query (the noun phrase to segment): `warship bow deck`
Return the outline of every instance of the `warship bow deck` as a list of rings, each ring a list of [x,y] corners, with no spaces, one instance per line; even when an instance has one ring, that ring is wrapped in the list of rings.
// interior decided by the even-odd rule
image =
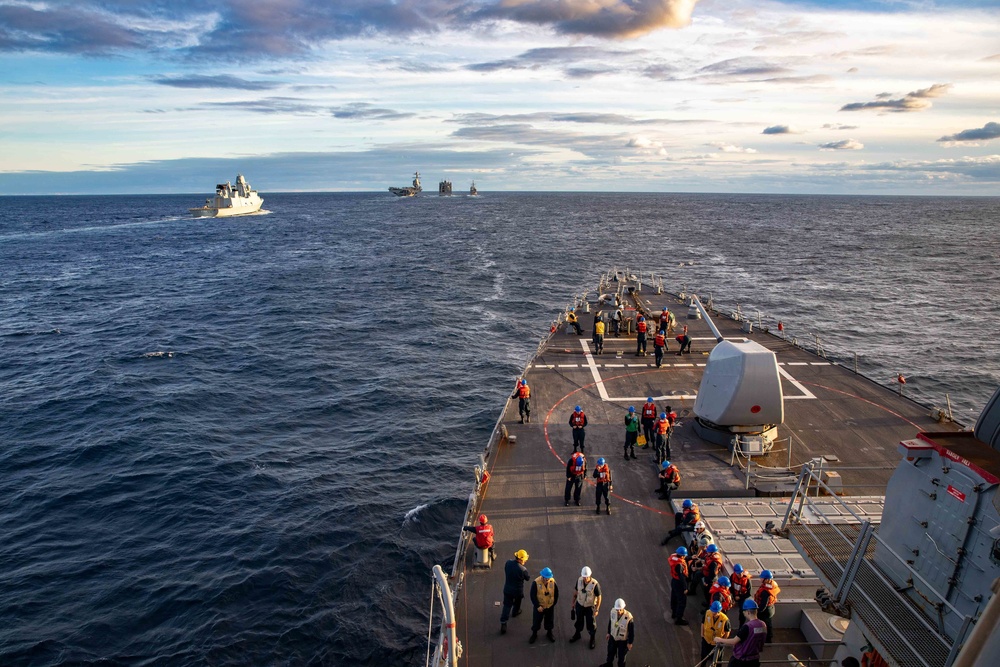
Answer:
[[[775,643],[766,650],[764,659],[812,655],[796,622],[822,585],[786,539],[777,544],[763,531],[769,516],[777,525],[788,502],[787,496],[798,465],[822,457],[841,477],[845,494],[857,496],[856,510],[878,517],[883,490],[899,459],[896,444],[920,430],[950,428],[933,421],[926,407],[770,333],[746,333],[739,321],[713,313],[713,321],[726,339],[752,339],[776,353],[785,399],[785,419],[772,453],[753,459],[752,481],[727,448],[706,442],[694,433],[692,410],[709,352],[717,343],[704,320],[686,318],[689,304],[676,296],[643,291],[629,298],[654,315],[665,306],[677,315],[678,328],[687,324],[694,341],[691,354],[676,356],[678,345],[671,337],[662,368],[655,367],[650,340],[648,357],[637,357],[635,336],[606,334],[604,355],[593,355],[591,312],[581,317],[584,335],[567,334],[562,326],[544,342],[524,373],[531,388],[532,422],[520,425],[516,400],[509,402],[499,430],[516,437],[516,444],[501,437],[485,461],[490,474],[475,512],[486,512],[495,529],[497,558],[490,570],[473,569],[471,547],[459,561],[460,587],[456,597],[457,637],[464,647],[463,662],[470,666],[599,664],[605,660],[607,619],[615,599],[621,596],[636,619],[636,641],[628,662],[637,665],[696,665],[700,659],[701,596],[688,598],[687,627],[672,624],[667,556],[683,542],[678,538],[665,547],[659,544],[672,525],[674,508],[655,494],[657,467],[651,447],[637,449],[638,459],[623,460],[624,416],[630,404],[638,411],[648,395],[654,397],[659,411],[669,404],[679,416],[671,440],[671,460],[679,466],[684,480],[672,499],[677,508],[684,498],[697,499],[723,553],[727,572],[739,561],[756,577],[762,567],[774,570],[782,589]],[[544,630],[535,644],[529,644],[531,605],[526,596],[523,614],[509,621],[507,635],[498,634],[505,562],[519,548],[531,554],[527,567],[533,579],[544,566],[552,568],[561,591],[555,614],[555,643],[545,638]],[[613,475],[612,515],[595,514],[595,487],[588,481],[579,505],[564,506],[565,462],[573,450],[568,415],[578,403],[587,414],[586,449],[589,476],[599,456],[606,458]],[[573,589],[583,565],[590,566],[603,591],[596,650],[589,650],[587,641],[567,642],[574,631],[570,616]],[[603,306],[591,300],[588,308],[599,311]]]

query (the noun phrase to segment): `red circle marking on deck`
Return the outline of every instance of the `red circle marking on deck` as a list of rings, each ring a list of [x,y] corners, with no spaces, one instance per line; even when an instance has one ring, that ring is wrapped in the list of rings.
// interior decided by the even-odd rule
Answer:
[[[923,429],[919,425],[911,421],[902,415],[885,406],[855,394],[840,390],[816,383],[807,382],[799,380],[797,381],[802,384],[820,388],[852,398],[856,399],[883,410],[909,424],[919,430]]]
[[[564,467],[567,463],[555,452],[549,437],[548,424],[552,414],[556,409],[560,405],[570,397],[579,392],[590,388],[601,382],[605,383],[618,379],[644,374],[661,372],[666,369],[660,369],[641,371],[634,373],[628,373],[607,378],[584,385],[560,398],[550,409],[546,415],[543,425],[545,440],[550,451]],[[666,516],[673,516],[674,512],[661,510],[624,497],[612,491],[609,495],[627,504]],[[592,487],[596,484],[587,478],[586,483]]]
[[[567,463],[554,451],[549,435],[548,426],[551,416],[558,406],[577,393],[595,386],[600,382],[608,382],[622,378],[651,373],[661,372],[665,369],[650,370],[624,374],[602,379],[582,386],[565,395],[554,404],[547,413],[543,425],[544,436],[549,450],[563,467]],[[840,390],[816,383],[812,383],[798,380],[802,384],[816,387],[862,401],[883,410],[916,428],[920,430],[920,426],[898,413],[885,406],[855,394]],[[612,492],[611,496],[625,503],[663,515],[672,515],[673,513],[655,508]],[[586,483],[592,487],[596,484],[587,478]]]

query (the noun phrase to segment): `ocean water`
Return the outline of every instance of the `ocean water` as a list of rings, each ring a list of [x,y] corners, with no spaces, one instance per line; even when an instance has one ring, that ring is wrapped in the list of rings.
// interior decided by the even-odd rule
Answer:
[[[423,665],[432,564],[450,564],[477,457],[516,377],[557,314],[612,266],[662,274],[670,291],[694,290],[726,309],[737,308],[772,327],[780,318],[789,336],[822,344],[829,355],[888,385],[903,372],[908,395],[942,408],[948,395],[958,420],[970,426],[1000,381],[1000,199],[710,195],[485,193],[478,197],[396,199],[388,194],[264,194],[267,213],[233,220],[192,220],[184,214],[201,196],[0,198],[0,521],[0,665]]]

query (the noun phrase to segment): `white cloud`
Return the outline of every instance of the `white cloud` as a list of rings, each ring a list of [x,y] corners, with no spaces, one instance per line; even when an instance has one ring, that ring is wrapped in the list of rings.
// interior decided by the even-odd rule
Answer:
[[[756,149],[738,146],[723,142],[711,142],[706,144],[707,145],[718,149],[719,151],[727,153],[737,153],[754,154],[758,152]]]

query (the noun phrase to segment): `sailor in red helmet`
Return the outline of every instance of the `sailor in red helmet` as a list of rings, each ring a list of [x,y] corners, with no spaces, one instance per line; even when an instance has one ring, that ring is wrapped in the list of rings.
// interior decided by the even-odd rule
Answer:
[[[494,529],[488,522],[488,517],[484,514],[480,514],[478,518],[478,524],[474,526],[465,526],[462,530],[474,532],[474,542],[477,548],[482,549],[488,549],[491,561],[495,559],[494,544]]]

